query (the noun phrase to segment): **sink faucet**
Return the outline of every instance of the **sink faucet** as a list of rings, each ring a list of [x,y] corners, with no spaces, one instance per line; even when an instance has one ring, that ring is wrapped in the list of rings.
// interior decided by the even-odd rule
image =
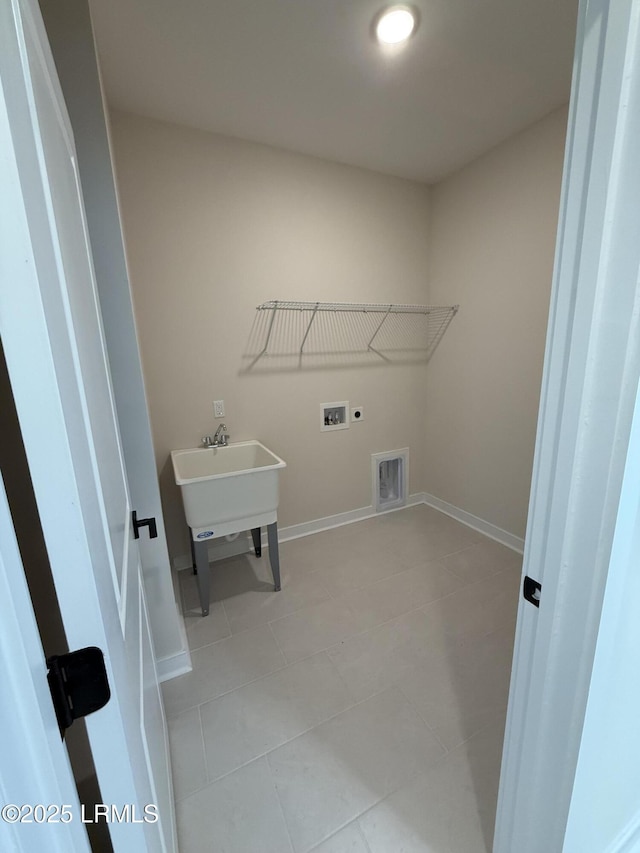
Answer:
[[[227,428],[225,424],[218,425],[218,427],[214,435],[213,442],[213,446],[227,446],[230,435],[227,432]]]
[[[202,438],[202,443],[204,446],[209,448],[214,447],[222,447],[227,446],[230,436],[227,432],[227,428],[225,424],[218,425],[218,427],[213,437],[207,435]]]

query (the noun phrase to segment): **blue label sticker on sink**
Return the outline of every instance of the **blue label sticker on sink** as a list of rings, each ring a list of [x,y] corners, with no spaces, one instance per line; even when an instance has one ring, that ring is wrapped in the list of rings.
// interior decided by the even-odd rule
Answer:
[[[206,531],[204,532],[198,533],[196,538],[201,539],[208,538],[214,535],[214,531]]]

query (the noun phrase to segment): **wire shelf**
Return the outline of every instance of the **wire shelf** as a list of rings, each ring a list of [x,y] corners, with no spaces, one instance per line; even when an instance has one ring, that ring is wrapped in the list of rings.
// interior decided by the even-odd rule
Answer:
[[[371,313],[426,314],[441,312],[457,311],[459,306],[433,306],[402,304],[366,303],[316,302],[286,301],[271,300],[258,306],[256,310],[281,310],[314,311],[354,312]]]
[[[399,304],[282,301],[273,300],[257,306],[257,315],[252,332],[249,350],[245,355],[249,362],[245,370],[250,371],[263,359],[262,368],[268,359],[272,360],[270,366],[276,370],[276,364],[293,366],[292,359],[297,359],[297,368],[354,362],[357,356],[369,363],[381,362],[427,361],[458,310],[458,306],[439,306]]]

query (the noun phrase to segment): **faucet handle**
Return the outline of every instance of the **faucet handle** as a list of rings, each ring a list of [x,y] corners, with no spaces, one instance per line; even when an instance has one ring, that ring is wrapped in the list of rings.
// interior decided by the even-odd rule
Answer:
[[[201,442],[204,447],[211,447],[213,442],[212,443],[212,439],[210,435],[205,435],[207,436],[202,437]]]

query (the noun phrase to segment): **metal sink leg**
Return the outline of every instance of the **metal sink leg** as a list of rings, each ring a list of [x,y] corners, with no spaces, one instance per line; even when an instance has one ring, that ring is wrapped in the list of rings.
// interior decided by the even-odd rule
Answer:
[[[197,575],[198,587],[200,603],[202,610],[202,616],[208,616],[210,607],[210,573],[208,557],[208,540],[193,542],[192,539]]]
[[[276,591],[281,590],[281,586],[278,543],[277,522],[267,525],[269,556]]]

